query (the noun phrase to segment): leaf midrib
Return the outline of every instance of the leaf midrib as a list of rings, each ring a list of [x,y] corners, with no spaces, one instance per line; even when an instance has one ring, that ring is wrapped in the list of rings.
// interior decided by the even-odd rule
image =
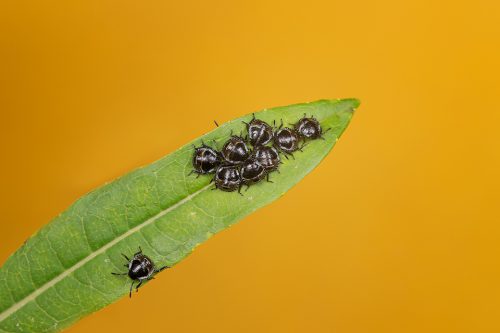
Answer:
[[[60,273],[60,274],[33,291],[28,295],[5,310],[0,315],[0,323],[6,319],[24,306],[49,289],[78,269],[99,255],[103,253],[121,241],[162,217],[182,205],[190,201],[196,196],[210,188],[213,184],[209,184],[187,196],[171,206],[165,209],[124,233],[120,235],[79,261],[69,268]]]

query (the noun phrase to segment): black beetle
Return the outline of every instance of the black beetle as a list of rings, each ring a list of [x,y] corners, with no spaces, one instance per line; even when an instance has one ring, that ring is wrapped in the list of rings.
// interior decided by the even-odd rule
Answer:
[[[247,189],[251,185],[256,183],[263,179],[266,175],[266,169],[254,158],[250,158],[246,161],[245,161],[241,168],[241,178],[242,184],[247,185]]]
[[[216,170],[215,175],[213,179],[216,188],[227,192],[231,192],[236,190],[240,191],[241,186],[242,182],[240,172],[237,166],[229,165],[220,165]]]
[[[256,147],[253,153],[253,155],[257,162],[264,167],[266,171],[270,172],[274,170],[278,170],[279,164],[281,163],[281,159],[278,151],[276,148],[267,146]]]
[[[217,167],[221,164],[222,160],[221,154],[214,149],[206,145],[202,141],[202,146],[198,148],[194,146],[194,152],[192,160],[193,169],[190,173],[197,173],[198,175],[203,174],[201,175],[207,174],[214,173]]]
[[[129,278],[133,280],[130,287],[129,297],[131,297],[133,286],[136,281],[140,281],[136,287],[136,292],[145,280],[150,280],[154,278],[153,275],[169,267],[170,266],[164,266],[158,269],[155,266],[155,265],[151,259],[142,253],[142,250],[139,246],[139,252],[135,253],[132,259],[130,259],[124,254],[122,254],[128,262],[128,263],[123,266],[128,267],[128,272],[122,273],[116,273],[112,272],[111,274],[116,275],[128,275]]]
[[[293,156],[292,153],[298,150],[301,150],[302,147],[299,147],[300,136],[295,130],[287,127],[283,128],[279,128],[276,132],[275,131],[273,144],[275,148],[282,152]]]
[[[253,113],[253,118],[249,123],[245,123],[247,127],[248,133],[249,138],[250,142],[254,147],[264,145],[268,143],[272,140],[273,136],[273,130],[271,126],[262,120],[256,119]]]
[[[309,118],[306,117],[305,113],[303,117],[294,125],[294,128],[300,136],[304,139],[316,139],[321,138],[323,139],[322,135],[323,133],[322,128],[318,120],[313,117]]]
[[[242,137],[238,136],[232,135],[228,141],[224,145],[221,152],[224,159],[226,161],[230,164],[236,165],[241,164],[249,157],[250,153],[245,141]]]

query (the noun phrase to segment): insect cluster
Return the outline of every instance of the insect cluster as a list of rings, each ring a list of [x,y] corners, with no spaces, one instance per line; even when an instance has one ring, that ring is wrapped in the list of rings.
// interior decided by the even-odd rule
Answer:
[[[285,158],[292,156],[294,152],[301,151],[307,141],[322,138],[323,132],[320,123],[313,117],[304,116],[291,127],[283,127],[283,120],[278,127],[274,121],[272,126],[254,116],[246,125],[247,135],[232,135],[224,144],[220,151],[203,143],[199,148],[195,146],[192,160],[193,168],[192,172],[201,175],[213,174],[213,181],[216,189],[229,192],[238,190],[241,195],[241,187],[244,185],[248,187],[265,179],[269,182],[269,174],[275,171],[279,172],[279,165],[282,163],[280,153],[284,154]]]

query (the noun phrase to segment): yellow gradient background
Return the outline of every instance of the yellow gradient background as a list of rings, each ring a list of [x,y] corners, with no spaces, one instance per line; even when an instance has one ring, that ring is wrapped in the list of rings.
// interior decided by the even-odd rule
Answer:
[[[492,0],[460,1],[205,1],[7,1],[0,3],[0,163],[1,263],[28,237],[84,193],[132,169],[151,162],[213,128],[213,119],[223,122],[262,108],[326,98],[358,97],[363,103],[337,146],[321,165],[285,196],[203,244],[190,257],[143,288],[131,301],[127,297],[76,324],[67,332],[399,332],[500,332],[500,203],[500,107],[500,2]]]

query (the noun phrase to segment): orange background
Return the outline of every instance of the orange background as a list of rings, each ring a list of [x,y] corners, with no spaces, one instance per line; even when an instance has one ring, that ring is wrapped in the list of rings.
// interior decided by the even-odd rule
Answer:
[[[0,144],[2,153],[0,199],[2,219],[1,263],[29,236],[83,194],[106,181],[160,157],[212,128],[214,119],[222,122],[262,108],[326,98],[359,97],[363,103],[333,153],[308,177],[281,199],[200,246],[189,258],[142,289],[131,301],[127,298],[77,323],[69,332],[212,332],[496,332],[500,331],[499,206],[500,137],[498,100],[500,91],[500,2],[492,0],[460,1],[247,1],[57,1],[4,1],[0,6]]]

